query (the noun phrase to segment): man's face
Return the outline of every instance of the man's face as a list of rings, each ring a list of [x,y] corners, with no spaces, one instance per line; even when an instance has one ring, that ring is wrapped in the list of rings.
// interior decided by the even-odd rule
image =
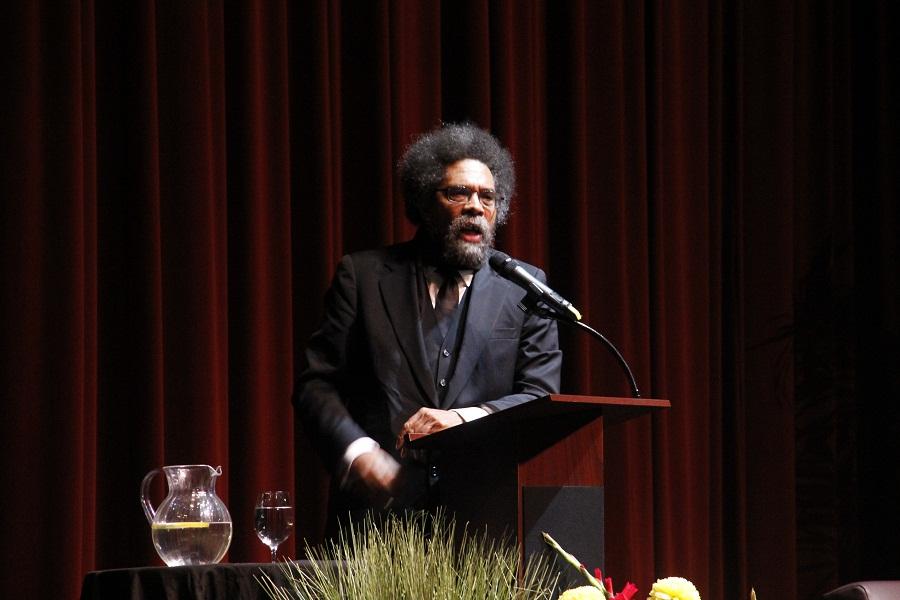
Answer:
[[[494,192],[494,177],[485,163],[472,159],[464,159],[449,165],[446,169],[432,208],[426,216],[425,225],[432,238],[441,244],[443,258],[448,264],[462,268],[477,268],[483,263],[487,249],[493,246],[496,204],[486,206],[482,203],[481,192]],[[463,201],[451,201],[447,188],[466,188],[473,193]],[[452,190],[458,193],[454,196],[459,199],[459,190]]]

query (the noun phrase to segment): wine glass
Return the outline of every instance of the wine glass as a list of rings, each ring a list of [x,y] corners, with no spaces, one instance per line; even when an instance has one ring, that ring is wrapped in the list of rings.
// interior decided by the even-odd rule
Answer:
[[[265,491],[259,494],[255,509],[255,530],[260,540],[270,548],[271,552],[272,562],[276,562],[276,553],[278,546],[288,538],[294,526],[294,508],[288,492],[280,491]]]

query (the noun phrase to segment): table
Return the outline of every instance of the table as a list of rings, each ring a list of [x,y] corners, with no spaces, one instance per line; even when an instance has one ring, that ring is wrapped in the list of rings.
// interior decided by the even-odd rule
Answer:
[[[268,563],[226,563],[212,565],[169,567],[148,567],[94,571],[87,573],[82,584],[81,600],[264,600],[268,598],[257,579],[265,573],[277,583],[284,585],[284,579],[278,564]],[[302,568],[310,568],[310,561],[295,561]]]

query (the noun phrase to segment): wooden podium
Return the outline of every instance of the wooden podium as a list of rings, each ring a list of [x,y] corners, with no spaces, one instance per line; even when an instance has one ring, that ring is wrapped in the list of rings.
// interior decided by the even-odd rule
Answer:
[[[670,406],[669,400],[565,395],[551,395],[430,435],[410,436],[410,448],[427,452],[432,502],[455,514],[458,526],[468,522],[470,531],[486,529],[493,536],[516,536],[526,557],[545,548],[540,532],[546,531],[587,566],[603,565],[604,479],[603,424],[622,421]]]

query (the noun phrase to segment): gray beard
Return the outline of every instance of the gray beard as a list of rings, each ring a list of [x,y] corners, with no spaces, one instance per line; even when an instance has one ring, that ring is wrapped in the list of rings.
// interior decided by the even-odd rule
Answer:
[[[443,234],[432,231],[432,238],[441,240],[442,256],[445,263],[458,268],[469,269],[479,269],[484,263],[488,250],[493,247],[494,239],[494,229],[483,216],[474,217],[461,215],[452,221],[449,227]],[[461,231],[476,229],[483,235],[480,243],[467,242],[459,237]]]

